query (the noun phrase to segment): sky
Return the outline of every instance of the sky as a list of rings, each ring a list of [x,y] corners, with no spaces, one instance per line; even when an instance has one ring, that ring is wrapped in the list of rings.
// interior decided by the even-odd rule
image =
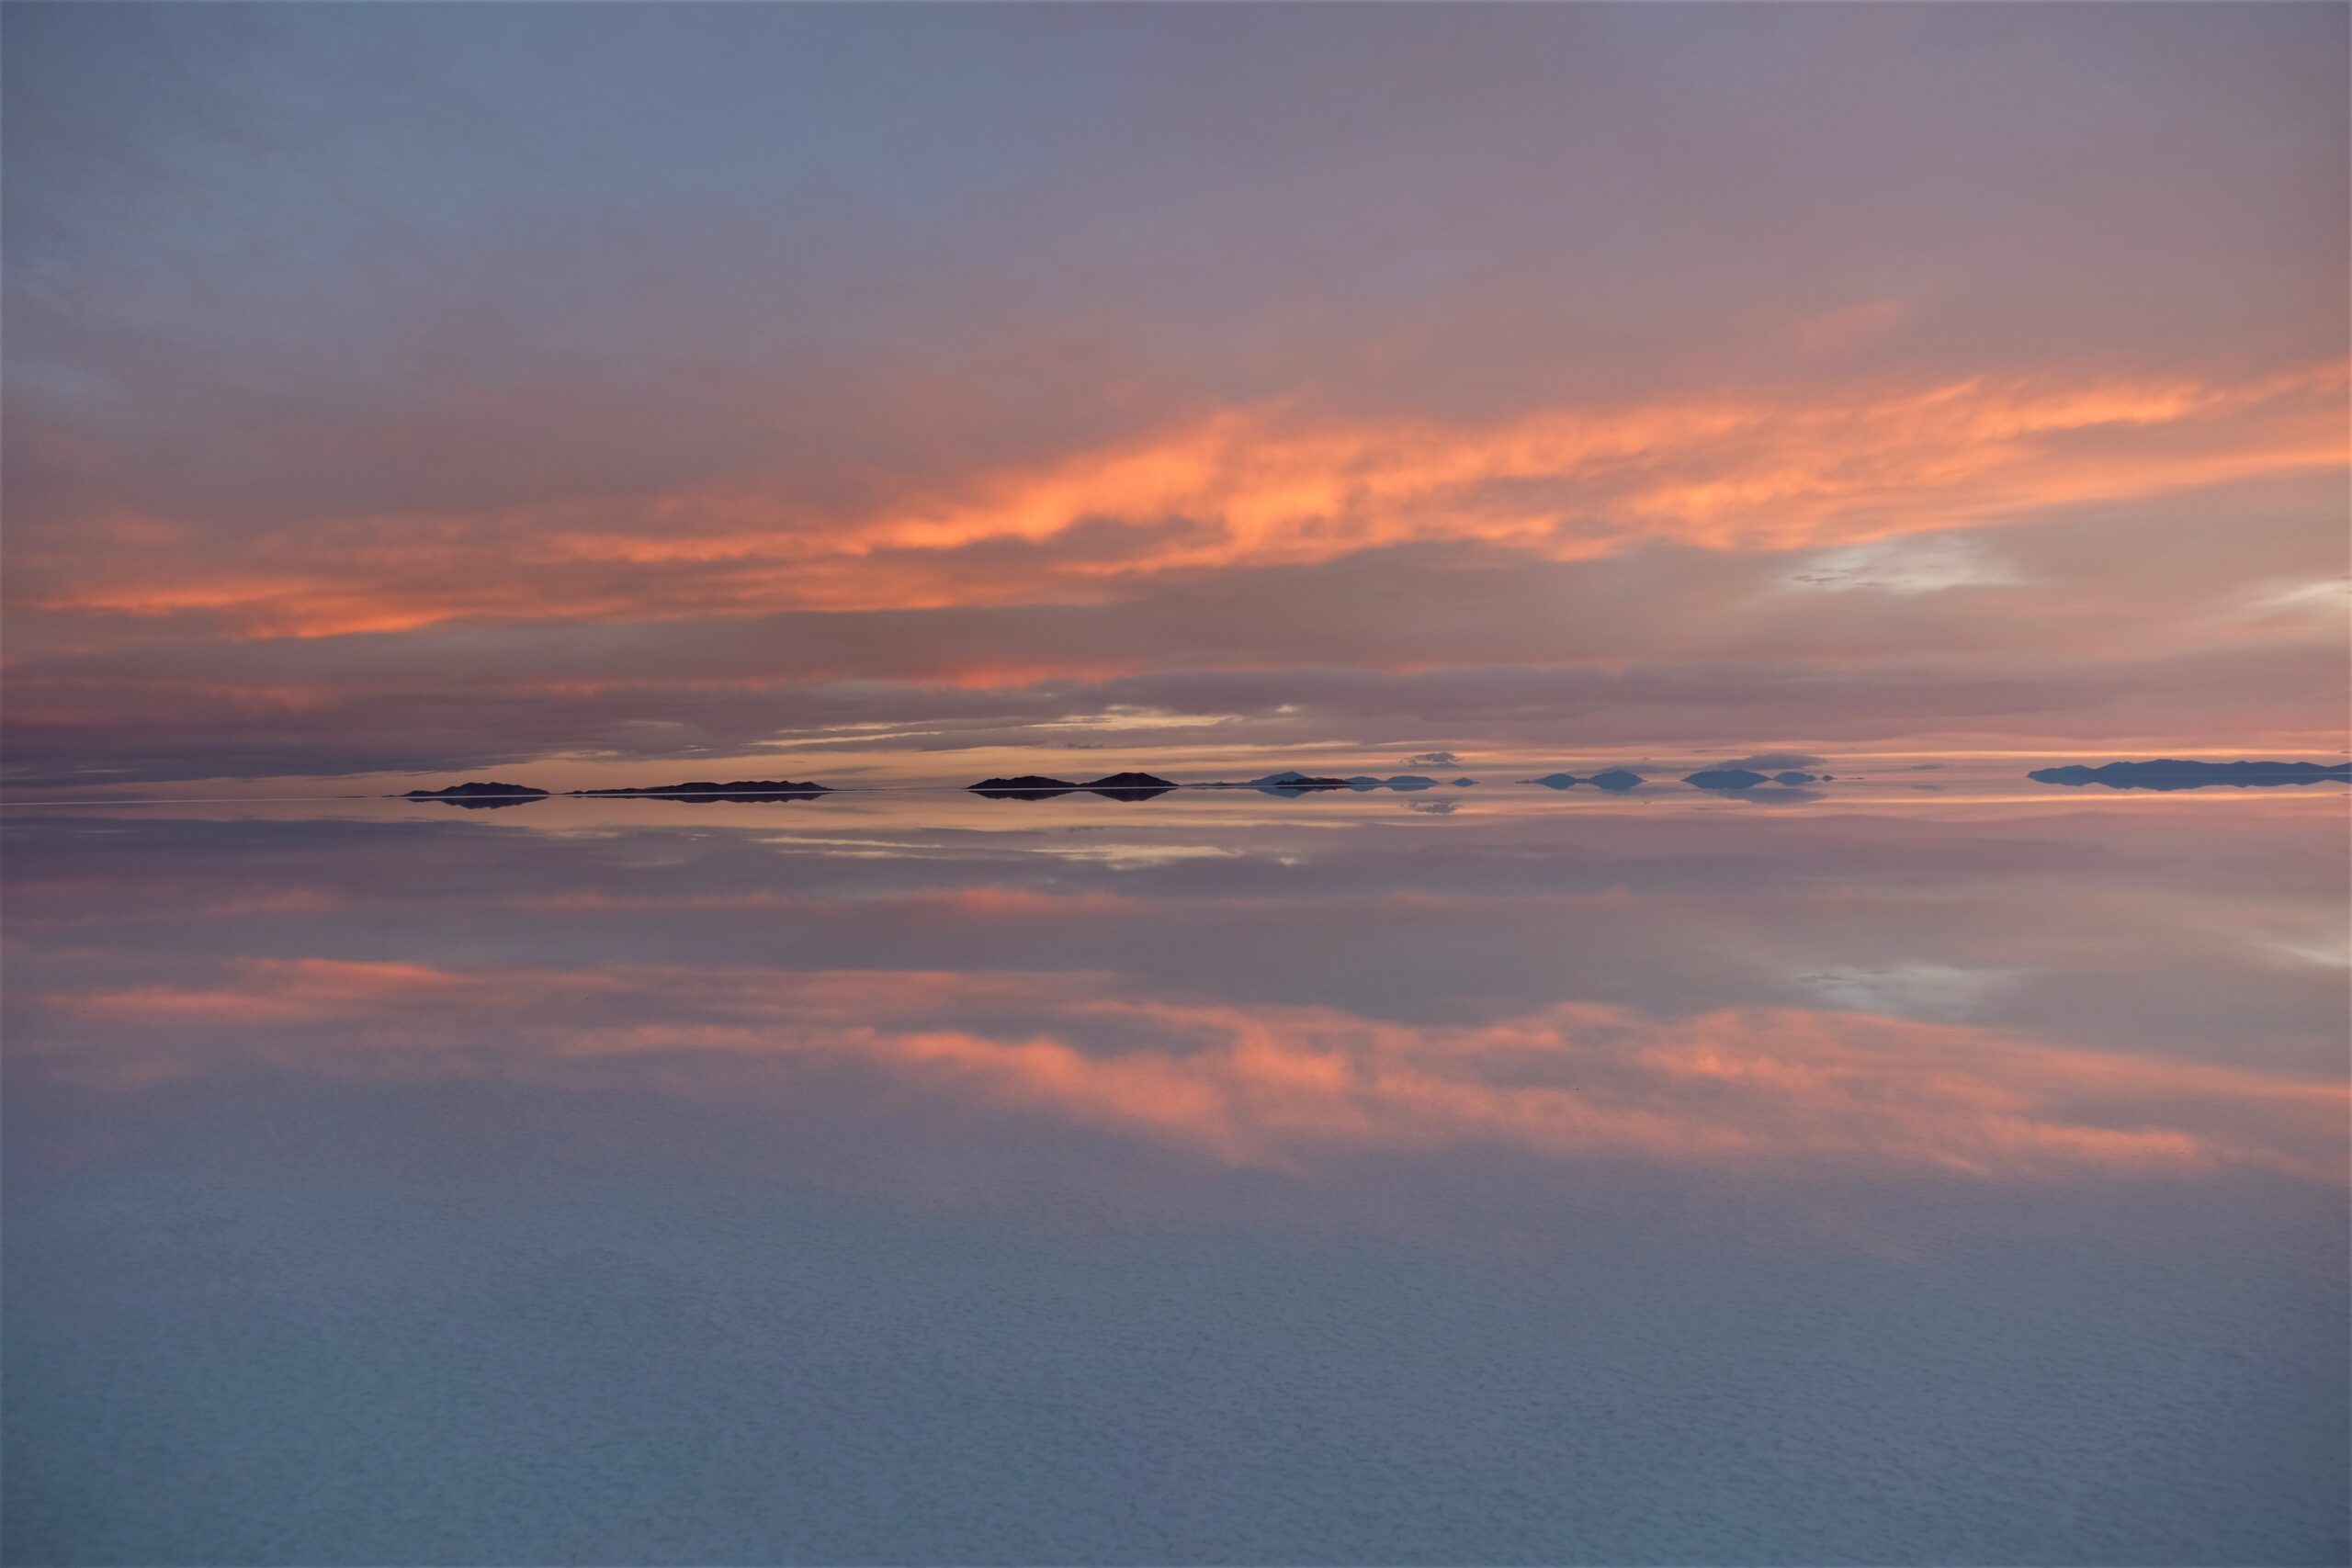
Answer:
[[[1190,778],[1293,757],[1372,765],[1442,750],[1476,764],[1792,755],[2342,755],[2346,698],[2347,13],[2325,5],[1447,7],[183,6],[13,4],[5,31],[6,775],[15,788],[467,775],[582,784],[740,776],[955,780],[1002,767],[1151,766]]]

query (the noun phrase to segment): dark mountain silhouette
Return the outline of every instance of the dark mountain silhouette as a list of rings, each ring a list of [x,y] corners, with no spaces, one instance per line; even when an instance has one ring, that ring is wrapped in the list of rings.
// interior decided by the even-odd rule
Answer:
[[[1382,778],[1368,774],[1342,778],[1285,770],[1246,781],[1214,781],[1189,786],[1205,789],[1252,789],[1290,798],[1312,793],[1343,790],[1367,792],[1386,788],[1402,793],[1436,788],[1440,781],[1424,775],[1403,774]],[[990,779],[968,787],[982,794],[1035,796],[1081,790],[1138,799],[1181,786],[1147,773],[1118,773],[1085,784],[1028,775],[1013,779]],[[1476,782],[1466,778],[1452,781],[1459,786]]]
[[[1623,769],[1610,769],[1583,779],[1566,773],[1558,773],[1521,782],[1563,791],[1580,784],[1588,784],[1608,791],[1620,792],[1631,789],[1645,782],[1642,776]],[[1475,781],[1456,781],[1463,784]]]
[[[1378,787],[1380,780],[1365,784],[1353,780],[1328,776],[1304,774],[1294,770],[1280,772],[1250,781],[1214,781],[1195,787],[1233,789],[1249,788],[1293,798],[1313,792]]]
[[[1046,799],[1079,792],[1091,793],[1112,799],[1138,800],[1153,798],[1179,787],[1174,783],[1146,773],[1127,771],[1081,784],[1038,775],[1020,775],[1009,778],[989,778],[967,787],[972,791],[990,798]]]
[[[1724,790],[1737,790],[1747,789],[1769,782],[1767,775],[1744,769],[1702,770],[1686,776],[1683,782],[1703,789]]]
[[[2096,767],[2077,764],[2033,771],[2026,776],[2038,782],[2073,786],[2095,784],[2105,787],[2171,790],[2220,786],[2245,787],[2352,781],[2352,763],[2284,762],[2276,761],[2216,762],[2175,759],[2158,759],[2146,761],[2118,761]]]
[[[1817,775],[1804,772],[1792,770],[1781,772],[1774,775],[1772,782],[1786,785],[1799,785],[1816,782]]]
[[[492,808],[525,804],[548,797],[549,792],[533,787],[493,781],[469,781],[437,790],[416,789],[405,793],[401,798],[435,801],[466,808]]]
[[[672,798],[694,801],[752,801],[780,799],[805,799],[831,792],[827,786],[813,783],[750,780],[722,783],[697,781],[668,785],[570,791],[579,796]]]
[[[1249,786],[1265,793],[1294,799],[1309,793],[1350,788],[1346,780],[1328,776],[1305,774],[1293,771],[1284,771],[1249,782]]]
[[[1089,782],[1082,787],[1088,792],[1109,798],[1126,800],[1144,800],[1166,794],[1178,786],[1172,782],[1144,772],[1128,771],[1107,775]]]
[[[1018,775],[1010,777],[990,777],[968,786],[970,791],[991,798],[1046,798],[1075,792],[1080,787],[1076,783],[1037,775]]]
[[[1466,776],[1462,776],[1450,781],[1453,787],[1468,787],[1473,786],[1476,784],[1476,780]]]

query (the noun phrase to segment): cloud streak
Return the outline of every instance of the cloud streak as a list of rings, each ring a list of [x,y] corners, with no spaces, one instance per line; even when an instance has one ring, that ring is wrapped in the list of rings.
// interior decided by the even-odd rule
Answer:
[[[1962,547],[1890,551],[1879,540],[2005,523],[2063,505],[2136,499],[2236,481],[2330,473],[2346,460],[2341,365],[2255,385],[2219,387],[2182,381],[2038,387],[1982,380],[1823,400],[1725,400],[1531,415],[1485,429],[1416,421],[1319,425],[1276,410],[1227,410],[1193,424],[1014,472],[980,472],[871,513],[842,514],[797,502],[789,474],[763,475],[651,498],[483,513],[331,516],[250,541],[228,560],[208,560],[209,534],[164,513],[85,517],[61,547],[35,513],[17,592],[20,610],[80,617],[199,615],[231,636],[298,637],[415,628],[450,620],[640,620],[654,613],[748,615],[787,610],[867,611],[1098,600],[1150,576],[1315,563],[1405,544],[1484,543],[1551,561],[1591,558],[1660,541],[1725,551],[1845,548],[1799,580],[1831,587],[1882,580],[1905,591],[2007,581],[1964,559]],[[140,551],[100,580],[74,569],[83,527]]]

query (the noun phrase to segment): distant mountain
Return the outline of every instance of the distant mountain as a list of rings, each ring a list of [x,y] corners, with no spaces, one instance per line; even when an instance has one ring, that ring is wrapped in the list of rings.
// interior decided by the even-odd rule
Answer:
[[[403,798],[431,798],[435,799],[488,796],[526,797],[546,797],[550,792],[539,788],[495,781],[469,781],[436,790],[414,789],[405,793]]]
[[[1218,781],[1197,786],[1206,788],[1251,788],[1293,798],[1312,792],[1379,787],[1379,781],[1363,782],[1335,777],[1305,774],[1292,769],[1248,781]]]
[[[1476,783],[1475,779],[1465,776],[1462,776],[1450,781],[1452,787],[1473,787]]]
[[[2108,787],[2171,790],[2217,786],[2262,786],[2352,781],[2352,763],[2284,762],[2276,761],[2216,762],[2175,759],[2158,759],[2146,761],[2119,761],[2099,766],[2072,765],[2032,771],[2026,776],[2038,782],[2073,786],[2094,784]]]
[[[1036,795],[1074,792],[1080,786],[1074,782],[1038,775],[1019,775],[1009,777],[991,777],[967,786],[971,792],[992,796]]]
[[[1083,792],[1115,799],[1136,800],[1151,798],[1178,787],[1173,782],[1140,772],[1123,772],[1081,784],[1038,775],[1021,775],[1009,778],[990,778],[968,786],[971,791],[991,798],[1016,798],[1037,799]]]
[[[1130,771],[1112,774],[1089,782],[1081,787],[1086,791],[1113,799],[1130,800],[1150,799],[1178,787],[1174,783],[1147,773]]]
[[[753,801],[781,798],[807,798],[830,792],[827,786],[813,783],[750,780],[721,783],[697,781],[668,785],[572,791],[573,795],[605,797],[650,797],[705,801]]]
[[[1819,775],[1794,770],[1781,772],[1773,775],[1772,782],[1786,785],[1799,785],[1816,782]]]
[[[1703,789],[1726,790],[1743,790],[1770,782],[1767,775],[1746,769],[1724,769],[1720,770],[1704,770],[1685,776],[1683,782]]]
[[[549,792],[533,787],[493,781],[469,781],[438,790],[415,789],[405,793],[401,798],[436,801],[466,808],[493,808],[525,804],[548,797]]]
[[[1361,793],[1384,789],[1410,793],[1437,787],[1440,781],[1425,775],[1408,774],[1393,775],[1385,779],[1371,775],[1357,775],[1345,778],[1306,774],[1293,769],[1238,783],[1222,782],[1198,786],[1209,788],[1252,788],[1293,797],[1313,792],[1344,789]],[[1464,785],[1476,781],[1461,779],[1453,782]]]
[[[1406,790],[1431,787],[1436,781],[1413,775],[1399,775],[1385,780],[1363,774],[1347,778],[1308,774],[1290,769],[1246,781],[1214,781],[1188,786],[1207,789],[1252,789],[1293,798],[1309,793],[1342,790],[1362,792],[1384,788]]]
[[[1564,772],[1520,782],[1536,784],[1557,790],[1565,790],[1581,783],[1592,784],[1604,790],[1622,792],[1634,787],[1645,782],[1642,776],[1623,769],[1610,769],[1583,779]],[[1470,784],[1476,781],[1457,780],[1456,784]]]

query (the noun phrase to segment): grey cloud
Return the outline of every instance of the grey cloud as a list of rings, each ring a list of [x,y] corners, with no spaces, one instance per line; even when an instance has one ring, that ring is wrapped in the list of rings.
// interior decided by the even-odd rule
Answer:
[[[1189,671],[981,689],[866,681],[737,688],[649,684],[626,695],[438,687],[353,694],[300,706],[198,690],[159,689],[107,716],[77,716],[69,704],[13,702],[4,729],[11,787],[221,777],[466,771],[571,753],[649,761],[741,756],[786,745],[799,772],[823,773],[824,755],[941,754],[984,746],[1050,747],[1109,736],[1039,727],[1113,709],[1221,717],[1214,727],[1123,725],[1116,748],[1141,762],[1159,750],[1216,744],[1263,749],[1344,741],[1374,754],[1435,730],[1477,739],[1483,750],[1534,756],[1662,742],[1698,752],[1770,707],[1783,731],[1842,744],[1940,736],[2066,736],[2080,743],[2191,723],[2293,727],[2309,697],[2310,668],[2296,659],[2247,654],[2233,658],[1968,670],[1893,666],[1849,671],[1748,665],[1635,665],[1621,671],[1503,666],[1392,674],[1353,670]],[[2181,690],[2194,689],[2210,708],[2183,709]]]
[[[729,13],[230,12],[215,7],[141,16],[20,13],[7,60],[13,469],[23,470],[42,425],[66,430],[16,498],[179,506],[226,534],[329,513],[607,496],[750,471],[793,475],[806,502],[870,492],[878,478],[1005,462],[1134,429],[1138,416],[1282,396],[1329,410],[1487,417],[1507,409],[1811,376],[1946,378],[2064,366],[2284,367],[2344,337],[2344,28],[2324,10],[2174,8],[1709,14],[1710,23],[1569,8],[1475,15],[1124,12],[1047,28],[1009,13],[865,18],[785,8]],[[923,36],[970,66],[923,75]],[[85,436],[112,446],[99,468],[65,456]],[[2108,85],[2095,114],[2072,107],[2090,73]]]

